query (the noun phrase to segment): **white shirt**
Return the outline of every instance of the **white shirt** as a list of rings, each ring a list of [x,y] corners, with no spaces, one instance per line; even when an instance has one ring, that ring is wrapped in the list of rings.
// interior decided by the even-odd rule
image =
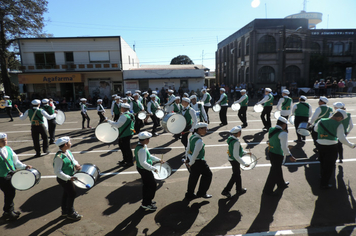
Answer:
[[[180,103],[176,104],[178,103],[175,102],[170,105],[168,110],[166,110],[170,113],[174,112],[174,105],[175,103],[179,111],[177,112],[181,112],[181,107],[182,107]]]
[[[171,95],[169,96],[171,97],[170,100],[165,104],[167,105],[171,105],[175,100],[175,96]]]
[[[192,118],[192,128],[190,129],[194,129],[194,127],[195,127],[197,123],[197,119],[195,110],[193,109],[189,109],[189,113]],[[184,115],[187,110],[189,106],[189,105],[185,108],[183,105],[182,115],[184,116]]]
[[[281,113],[281,116],[287,116],[291,115],[291,109],[293,105],[293,100],[291,101],[290,108],[287,110],[282,110],[282,105],[285,100],[285,98],[289,98],[288,96],[284,96],[284,97],[279,99],[277,106],[277,111],[278,109]]]
[[[188,144],[186,149],[185,156],[189,158],[190,161],[189,164],[191,167],[194,164],[196,159],[199,154],[199,153],[203,147],[203,142],[200,135],[196,133],[195,136],[199,138],[195,143],[195,146],[192,154],[188,154],[188,153],[190,149],[190,143],[188,139]]]
[[[8,100],[5,100],[5,107],[12,107],[12,105],[9,105]]]
[[[107,122],[111,124],[113,126],[119,128],[124,125],[127,120],[127,117],[123,114],[131,114],[129,113],[131,112],[127,111],[123,113],[122,113],[119,118],[117,122],[111,121],[112,120],[107,120]]]
[[[145,146],[139,150],[138,153],[138,157],[140,165],[145,169],[149,171],[153,171],[158,169],[148,163],[147,160],[147,145],[143,145]],[[158,157],[154,156],[151,154],[150,156],[153,162],[157,161],[161,161],[160,160]],[[141,142],[137,143],[140,144],[140,143]]]
[[[235,142],[233,149],[233,157],[241,164],[245,166],[246,166],[246,164],[241,158],[239,152],[240,146],[240,142],[238,138],[232,135],[231,136],[232,138],[237,140],[237,142]],[[230,158],[228,154],[227,157],[228,155],[228,160],[230,161],[234,161],[234,159]]]
[[[256,105],[265,103],[266,102],[270,99],[269,98],[268,94],[264,96],[262,100],[256,103]]]
[[[113,102],[112,100],[111,109],[111,113],[113,117],[114,115],[114,107],[116,103],[115,99]]]
[[[280,140],[281,148],[283,152],[284,156],[286,156],[291,155],[290,151],[288,147],[288,133],[286,132],[281,132],[278,136],[278,137]],[[274,127],[281,129],[282,129],[282,127],[278,125],[277,125]]]
[[[18,158],[17,154],[9,147],[11,149],[12,153],[12,159],[16,170],[17,169],[25,169],[26,167],[26,165],[21,162]],[[1,148],[0,147],[0,151],[3,156],[8,160],[8,152],[6,147],[5,146]],[[0,157],[1,160],[3,158],[1,157]]]
[[[292,109],[292,114],[294,115],[295,114],[295,110],[297,109],[298,102],[296,105],[295,103]],[[307,117],[311,117],[312,115],[312,108],[310,104],[308,104],[309,108],[309,116]],[[299,103],[304,103],[305,105],[305,102],[301,102]]]
[[[343,124],[340,124],[337,129],[337,137],[338,139],[341,143],[346,145],[350,147],[350,148],[354,148],[355,146],[355,144],[350,142],[349,141],[346,137],[344,132],[344,128]],[[338,141],[325,139],[317,139],[317,142],[322,145],[333,145],[338,143]],[[320,120],[319,120],[314,127],[314,131],[317,132],[318,130],[318,126],[320,122]]]
[[[351,117],[350,115],[349,125],[347,131],[346,129],[347,134],[350,133],[353,128],[353,122]]]
[[[207,120],[207,116],[204,107],[203,109],[203,105],[201,103],[202,108],[200,111],[198,103],[194,104],[191,103],[190,106],[197,112],[195,113],[199,112],[200,113],[201,111],[203,118],[206,123],[208,119]]]
[[[240,97],[240,99],[234,102],[234,104],[239,103],[241,103],[245,98],[246,100],[247,95],[245,93],[244,95]]]
[[[81,112],[85,114],[87,113],[87,110],[85,104],[86,106],[86,103],[82,103],[81,106]]]
[[[54,165],[53,163],[54,168],[54,172],[57,177],[65,181],[67,181],[71,179],[71,176],[70,176],[66,174],[62,171],[63,163],[63,159],[58,156],[55,156],[54,161]],[[74,166],[77,165],[78,165],[78,163],[74,158],[74,156],[71,156],[67,151],[63,154],[69,159],[72,161]]]
[[[201,100],[199,101],[201,102],[205,103],[203,102],[205,101],[207,97],[207,93],[204,93],[204,94]],[[210,108],[211,104],[210,102],[211,98],[210,96],[210,99],[208,103],[204,104],[204,106],[209,106]]]
[[[97,104],[97,111],[100,112],[105,112],[105,110],[103,106],[101,105],[103,104],[99,104],[98,106]]]
[[[141,102],[139,104],[138,101],[134,100],[130,103],[130,111],[133,111],[133,107],[134,105],[132,104],[136,102],[139,108],[139,109],[144,110],[144,108]]]
[[[152,104],[158,109],[160,109],[160,107],[157,101],[153,101],[151,100],[147,105],[147,109],[148,113],[152,115],[153,114],[151,110],[151,104]]]
[[[321,108],[319,107],[324,106],[325,106],[326,108],[327,104],[323,104],[321,105],[317,108],[316,109],[312,117],[311,118],[310,122],[308,123],[314,124],[314,123],[318,118],[321,112]]]
[[[225,105],[220,104],[222,100],[225,96],[223,95],[226,93],[221,94],[221,95],[219,99],[216,103],[218,103],[222,106],[228,106],[228,103],[224,104]]]
[[[49,115],[45,110],[41,109],[41,114],[46,118],[49,120],[54,119],[56,117],[56,113],[52,114],[54,115]],[[27,118],[28,114],[28,110],[26,110],[26,112],[22,114],[19,118],[22,120],[25,120]],[[40,108],[37,107],[32,108],[36,110]]]

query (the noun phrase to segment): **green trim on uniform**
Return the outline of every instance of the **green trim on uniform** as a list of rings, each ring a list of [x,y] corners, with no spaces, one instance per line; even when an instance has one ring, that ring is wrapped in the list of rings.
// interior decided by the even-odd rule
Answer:
[[[121,112],[121,107],[118,106],[120,106],[120,102],[118,105],[115,101],[114,105],[114,109],[113,110],[115,115],[119,115]]]
[[[247,94],[246,97],[240,104],[242,106],[248,106],[249,98]]]
[[[318,139],[325,139],[329,140],[336,141],[338,140],[337,135],[337,129],[341,122],[328,118],[322,118],[319,123],[318,126]],[[323,125],[329,132],[326,131],[322,126]]]
[[[279,128],[273,127],[269,129],[269,149],[268,147],[269,152],[276,154],[284,156],[283,151],[281,147],[280,139],[278,137],[280,133],[285,132],[285,131]],[[273,132],[275,134],[271,137],[270,138],[270,134]],[[272,131],[276,131],[274,132]]]
[[[346,134],[348,130],[350,122],[351,116],[351,114],[349,113],[347,113],[347,118],[341,121],[342,125],[343,123],[344,129],[344,133]]]
[[[138,144],[135,149],[134,152],[137,167],[141,169],[146,169],[144,168],[143,168],[139,160],[138,153],[140,150],[141,149],[145,147],[141,144]],[[146,160],[148,164],[152,165],[153,163],[152,158],[151,160],[151,156],[150,153],[146,148],[147,158]]]
[[[192,155],[195,148],[195,146],[196,142],[200,139],[203,139],[199,137],[197,137],[194,133],[189,139],[190,146],[189,150],[189,154],[191,154]],[[204,150],[205,144],[203,144],[203,146],[198,155],[196,159],[197,160],[205,160],[205,148]]]
[[[228,104],[228,98],[226,94],[227,93],[223,93],[223,97],[224,96],[222,100],[221,101],[221,105],[225,105]]]
[[[0,177],[6,177],[8,173],[10,170],[7,165],[6,163],[0,155]],[[10,147],[6,146],[5,147],[7,151],[8,155],[6,159],[9,164],[13,169],[14,170],[16,169],[13,162],[13,153]]]
[[[304,102],[300,102],[296,104],[295,116],[308,117],[309,117],[309,111],[310,107],[308,103]]]
[[[137,112],[141,111],[141,107],[142,105],[140,101],[139,100],[135,101],[137,100],[133,101],[133,112],[135,113],[139,113]]]
[[[155,95],[157,103],[160,104],[160,98],[156,95]]]
[[[119,138],[121,138],[133,135],[134,133],[134,117],[132,118],[130,113],[125,113],[121,114],[123,115],[127,118],[125,123],[119,128]],[[127,128],[125,127],[130,126]],[[129,124],[130,123],[132,124]]]
[[[12,104],[12,101],[10,100],[6,100],[9,106],[13,105]]]
[[[61,169],[63,173],[67,174],[65,175],[73,176],[75,172],[73,160],[72,162],[62,151],[58,151],[55,155],[55,156],[54,160],[57,157],[62,159],[63,160],[63,164]],[[69,155],[73,158],[73,157],[72,153],[68,150],[67,150]],[[54,162],[53,160],[53,164],[54,166]]]
[[[158,107],[155,106],[153,101],[151,101],[151,111],[154,115],[155,113],[158,108]]]
[[[234,160],[234,161],[238,161],[237,160],[234,156],[233,153],[234,153],[233,151],[235,143],[239,141],[238,140],[234,138],[231,135],[227,140],[226,142],[228,143],[228,149],[227,153],[229,157],[230,158]],[[244,153],[243,149],[240,143],[239,150],[239,156],[242,157]]]
[[[43,108],[49,115],[53,115],[54,113],[54,109],[50,106],[47,104],[46,106],[45,104]]]
[[[186,121],[187,126],[188,125],[191,125],[192,123],[192,116],[191,116],[189,111],[191,111],[189,110],[193,108],[189,107],[188,108],[185,112],[184,117]]]
[[[36,125],[36,121],[38,121],[39,124],[43,124],[44,123],[44,119],[42,114],[41,111],[43,109],[38,108],[40,109],[29,109],[28,112],[28,116],[31,122],[32,116],[35,116],[34,117],[31,123],[31,125]],[[35,111],[37,113],[34,115],[32,114],[34,114]]]
[[[178,104],[174,102],[173,105],[173,112],[177,113],[181,113],[181,112],[183,108],[183,106],[182,105],[178,103]],[[180,109],[177,108],[180,107]]]
[[[207,97],[204,102],[204,104],[210,103],[211,97],[211,95],[207,92],[206,91]]]
[[[333,112],[333,109],[331,107],[325,106],[320,106],[321,111],[318,118],[315,120],[314,124],[316,124],[320,119],[325,118],[329,118],[331,113]]]
[[[290,97],[285,98],[287,97],[282,97],[285,99],[283,103],[282,104],[281,109],[284,110],[291,110],[291,106],[292,100]]]
[[[273,106],[274,96],[270,93],[267,95],[269,98],[264,104],[264,106]]]

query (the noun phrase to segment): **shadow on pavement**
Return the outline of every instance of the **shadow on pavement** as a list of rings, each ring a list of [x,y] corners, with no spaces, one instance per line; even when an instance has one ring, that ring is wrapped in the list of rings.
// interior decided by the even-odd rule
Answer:
[[[247,145],[245,149],[245,150],[250,149],[254,149],[252,148],[258,145],[259,145],[264,138],[264,137],[267,132],[263,131],[256,133],[253,135],[246,135],[242,137],[245,142]]]

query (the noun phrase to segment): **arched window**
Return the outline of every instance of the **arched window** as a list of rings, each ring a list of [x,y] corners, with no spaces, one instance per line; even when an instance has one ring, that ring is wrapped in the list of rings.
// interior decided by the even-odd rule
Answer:
[[[241,47],[241,42],[239,42],[238,45],[238,57],[241,57],[242,48]]]
[[[260,68],[258,72],[258,82],[263,83],[271,83],[275,82],[275,72],[273,68],[269,66],[265,66],[261,68]]]
[[[320,43],[314,42],[313,42],[311,46],[311,52],[315,54],[320,54],[321,50],[321,48],[319,44]]]
[[[333,55],[340,56],[344,55],[343,54],[344,48],[344,44],[342,42],[338,42],[334,44],[333,51]]]
[[[264,35],[266,36],[261,37],[259,41],[258,42],[258,53],[272,53],[276,52],[276,41],[274,37],[269,35]]]
[[[299,36],[295,35],[290,35],[292,36],[287,37],[286,42],[286,50],[289,51],[301,51],[302,49],[302,40]]]
[[[326,54],[328,55],[332,55],[333,49],[333,43],[332,42],[328,42],[326,46]]]
[[[291,83],[293,82],[297,82],[300,81],[300,75],[301,73],[299,67],[295,66],[296,65],[293,65],[286,67],[285,71],[286,79],[287,80]]]
[[[245,71],[245,80],[248,84],[250,81],[250,79],[249,76],[250,78],[249,74],[250,74],[249,70],[250,70],[248,66]]]
[[[249,55],[250,43],[250,41],[248,37],[246,40],[246,55]]]

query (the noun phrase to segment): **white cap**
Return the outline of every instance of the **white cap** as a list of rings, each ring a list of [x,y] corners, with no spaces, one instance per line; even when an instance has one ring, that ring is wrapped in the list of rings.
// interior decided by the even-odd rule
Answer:
[[[58,139],[55,143],[58,147],[69,142],[70,140],[71,139],[67,136],[63,137],[62,137]]]
[[[348,116],[346,111],[341,109],[338,109],[334,112],[337,113],[338,112],[342,114],[343,115],[343,119],[346,119]]]
[[[87,101],[87,99],[85,98],[81,98],[80,101]]]
[[[124,97],[120,99],[124,100],[128,100],[128,98],[126,97]]]
[[[155,94],[151,94],[150,97],[153,98],[153,97],[156,98],[156,95]]]
[[[97,102],[102,102],[102,99],[98,99]]]
[[[321,96],[320,98],[320,102],[321,101],[325,103],[328,103],[328,99],[324,96]]]
[[[185,97],[181,99],[183,100],[181,101],[184,101],[190,103],[190,99],[186,97]]]
[[[224,88],[220,88],[220,92],[221,91],[225,92],[225,89]]]
[[[116,100],[122,98],[120,96],[116,96],[115,99]]]
[[[152,94],[157,94],[157,91],[152,91]]]
[[[133,97],[138,96],[140,95],[138,93],[134,93],[133,96]]]
[[[170,89],[169,88],[168,93],[174,93],[174,91]]]
[[[139,90],[135,90],[135,93],[141,93],[141,91]]]
[[[121,108],[125,108],[129,109],[130,107],[131,106],[127,103],[122,103],[121,106]]]
[[[142,131],[144,132],[140,132],[138,135],[138,138],[141,140],[147,139],[152,137],[152,134],[146,131]]]
[[[201,90],[202,92],[207,90],[208,89],[204,88]]]
[[[188,93],[184,93],[183,96],[189,97],[189,94]]]
[[[233,127],[230,131],[230,133],[234,134],[239,132],[243,129],[242,128],[241,126],[237,126]]]
[[[282,93],[289,95],[290,94],[289,90],[285,89],[281,91],[283,92]]]
[[[44,98],[43,100],[42,98],[42,103],[48,103],[50,101],[48,99]]]
[[[334,107],[340,109],[340,108],[344,108],[345,104],[341,102],[335,102],[333,105]]]
[[[189,98],[192,100],[193,99],[197,99],[197,96],[195,95],[193,95]]]
[[[175,99],[176,100],[180,100],[180,96],[176,96]]]
[[[127,94],[131,93],[131,91],[126,91],[126,95]]]
[[[37,105],[41,104],[41,101],[37,99],[33,100],[32,100],[31,104],[33,105]]]
[[[146,91],[141,94],[144,95],[148,93],[147,91]]]
[[[299,97],[301,98],[300,99],[304,100],[305,102],[307,99],[307,97],[303,95]]]
[[[113,94],[112,97],[116,97],[117,95],[118,94]]]
[[[201,128],[208,127],[208,124],[203,122],[199,122],[199,124],[198,122],[194,128],[195,129]]]
[[[241,92],[239,93],[246,92],[246,91],[247,90],[243,89],[239,91]]]
[[[288,120],[285,118],[281,116],[278,118],[278,121],[282,121],[283,123],[288,124]]]
[[[272,89],[270,88],[265,88],[265,91],[270,92],[272,92]]]
[[[4,95],[4,98],[10,98],[10,96],[6,95]]]
[[[0,133],[0,139],[2,139],[7,138],[7,134],[5,133]]]

